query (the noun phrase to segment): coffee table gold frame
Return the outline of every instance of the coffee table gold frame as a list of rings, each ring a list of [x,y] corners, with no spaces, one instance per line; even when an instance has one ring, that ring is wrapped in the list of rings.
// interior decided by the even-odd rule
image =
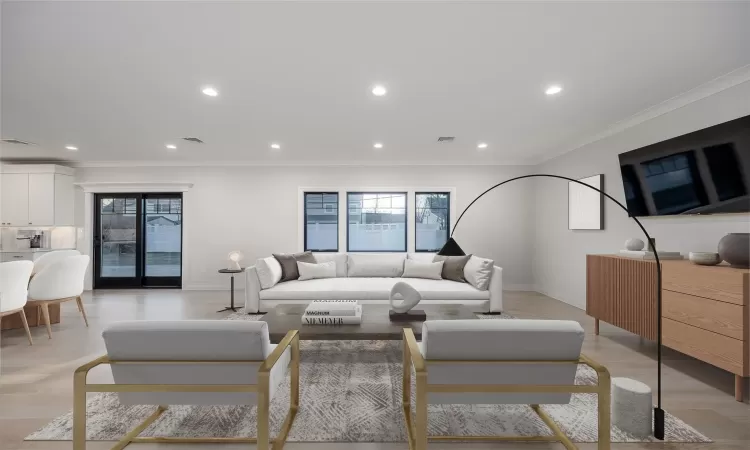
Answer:
[[[403,331],[403,409],[407,430],[408,445],[411,450],[426,450],[428,440],[475,441],[559,441],[569,450],[578,449],[575,445],[562,431],[552,418],[537,405],[530,405],[533,410],[552,431],[554,435],[542,436],[427,436],[427,396],[428,392],[439,393],[595,393],[598,398],[598,450],[610,450],[610,431],[611,423],[610,408],[611,396],[610,389],[611,381],[609,372],[606,368],[583,355],[577,360],[538,361],[502,360],[497,361],[483,360],[479,361],[459,360],[425,360],[420,351],[413,331],[406,327]],[[427,366],[435,364],[521,364],[525,365],[576,364],[587,365],[597,372],[598,380],[596,385],[521,385],[499,384],[486,385],[472,384],[428,384],[427,379],[428,371]],[[415,419],[412,418],[411,405],[411,366],[415,368],[416,384]]]
[[[283,448],[299,407],[299,375],[300,351],[298,330],[291,330],[265,360],[258,361],[252,360],[211,361],[175,360],[158,361],[150,360],[137,360],[133,361],[111,360],[106,356],[100,357],[78,368],[74,375],[73,444],[73,450],[86,450],[86,394],[92,392],[257,392],[257,438],[183,438],[161,437],[139,437],[137,436],[165,412],[168,406],[159,405],[152,415],[125,435],[112,449],[119,450],[132,443],[257,443],[257,448],[266,450],[272,441],[274,450],[279,450]],[[257,384],[248,384],[230,385],[226,384],[204,385],[127,384],[88,384],[86,379],[89,371],[102,364],[204,364],[219,365],[246,364],[252,362],[261,363],[258,372]],[[269,434],[270,371],[287,348],[291,348],[291,390],[289,411],[276,438],[271,441]]]

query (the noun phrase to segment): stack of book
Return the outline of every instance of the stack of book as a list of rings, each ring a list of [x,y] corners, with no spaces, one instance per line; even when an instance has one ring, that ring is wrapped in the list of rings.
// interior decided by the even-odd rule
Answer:
[[[362,308],[356,300],[315,300],[309,304],[302,317],[302,323],[306,325],[355,325],[361,323],[362,312]]]

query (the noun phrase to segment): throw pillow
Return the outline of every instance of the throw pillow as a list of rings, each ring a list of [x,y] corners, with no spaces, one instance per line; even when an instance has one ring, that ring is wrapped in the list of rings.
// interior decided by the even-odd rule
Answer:
[[[438,280],[442,279],[442,272],[444,264],[444,261],[432,262],[421,262],[409,259],[405,259],[404,271],[402,277],[407,278],[415,278],[434,279]]]
[[[464,276],[467,282],[476,288],[484,291],[488,290],[493,270],[494,261],[492,260],[475,256],[471,256],[464,269]]]
[[[280,281],[282,277],[282,268],[279,262],[273,257],[269,257],[265,258],[257,259],[255,266],[257,275],[262,289],[268,289],[272,287]]]
[[[393,254],[364,254],[350,253],[348,261],[348,277],[399,277],[403,274],[405,255],[397,253]]]
[[[299,274],[297,264],[298,261],[314,264],[316,262],[312,253],[308,251],[294,254],[273,254],[273,257],[280,263],[282,270],[281,282],[295,280],[299,278]]]
[[[299,274],[299,281],[324,278],[336,278],[336,265],[334,261],[330,261],[325,263],[320,263],[314,264],[302,262],[297,262]]]
[[[344,253],[318,253],[314,254],[315,262],[318,263],[323,263],[331,261],[335,262],[336,268],[336,276],[342,278],[347,277],[348,254]]]
[[[464,275],[464,268],[472,255],[458,256],[448,256],[436,255],[434,258],[434,262],[440,261],[444,261],[442,272],[442,278],[458,282],[466,282]]]

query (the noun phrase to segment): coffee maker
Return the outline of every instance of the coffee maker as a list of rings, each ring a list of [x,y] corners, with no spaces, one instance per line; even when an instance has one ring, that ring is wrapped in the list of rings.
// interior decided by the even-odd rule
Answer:
[[[34,249],[42,248],[42,244],[44,232],[40,232],[37,234],[33,234],[28,236],[22,237],[17,237],[17,240],[29,240],[29,248]]]

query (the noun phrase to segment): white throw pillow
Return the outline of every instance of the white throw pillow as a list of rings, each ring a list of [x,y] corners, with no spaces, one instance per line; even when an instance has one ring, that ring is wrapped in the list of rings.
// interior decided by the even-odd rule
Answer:
[[[314,253],[314,258],[317,263],[323,263],[331,261],[335,262],[336,266],[336,277],[347,277],[347,267],[348,257],[346,253]]]
[[[413,260],[419,262],[425,263],[430,262],[430,263],[434,261],[435,253],[427,252],[420,252],[416,253],[407,253],[407,260]]]
[[[353,253],[348,255],[348,277],[401,277],[404,269],[405,254],[359,254]]]
[[[402,277],[407,278],[416,278],[433,279],[438,280],[442,279],[442,272],[444,261],[432,262],[427,263],[409,259],[405,260],[404,271]]]
[[[268,289],[277,284],[280,280],[282,275],[282,271],[280,263],[272,255],[271,257],[263,258],[257,260],[255,266],[257,275],[262,289]]]
[[[299,279],[300,281],[325,278],[336,278],[336,263],[333,261],[317,264],[298,262],[297,263],[299,274]]]
[[[482,258],[472,255],[471,257],[464,267],[464,277],[469,284],[480,290],[488,290],[493,270],[494,262],[493,260]]]

